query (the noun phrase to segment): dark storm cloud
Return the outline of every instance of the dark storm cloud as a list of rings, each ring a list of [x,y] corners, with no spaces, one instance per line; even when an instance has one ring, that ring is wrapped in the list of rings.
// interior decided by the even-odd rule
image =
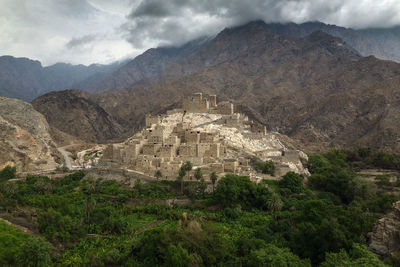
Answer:
[[[292,21],[298,23],[317,20],[327,23],[348,27],[360,28],[371,27],[386,27],[400,24],[400,1],[395,0],[264,0],[155,0],[142,0],[133,9],[127,17],[128,21],[121,28],[126,34],[126,38],[134,47],[141,48],[150,43],[165,44],[179,44],[202,35],[213,35],[225,27],[241,24],[253,20],[261,19],[267,22],[287,22]]]
[[[252,20],[262,19],[266,22],[287,22],[292,21],[298,23],[317,20],[327,23],[356,28],[400,26],[400,0],[112,0],[0,0],[0,47],[3,54],[28,57],[41,60],[45,65],[60,61],[89,64],[95,62],[106,62],[129,56],[136,56],[148,48],[164,45],[177,45],[201,36],[216,34],[224,28],[242,24]],[[90,33],[97,33],[97,37]]]
[[[98,38],[98,36],[93,34],[94,35],[87,35],[80,37],[76,38],[72,38],[66,45],[66,47],[70,49],[73,48],[81,46],[92,43],[94,41]]]

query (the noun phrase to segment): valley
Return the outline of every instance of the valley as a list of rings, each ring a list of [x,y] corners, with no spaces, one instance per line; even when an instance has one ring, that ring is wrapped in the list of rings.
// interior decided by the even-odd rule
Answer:
[[[0,266],[323,266],[398,266],[400,262],[398,230],[400,222],[400,51],[396,43],[399,37],[397,28],[375,29],[353,29],[318,22],[292,23],[266,23],[260,19],[227,27],[217,33],[147,50],[136,57],[109,64],[75,65],[60,63],[43,67],[39,61],[9,56],[0,56]],[[89,43],[101,40],[102,36],[82,36],[88,44],[76,42],[81,51],[98,51]]]

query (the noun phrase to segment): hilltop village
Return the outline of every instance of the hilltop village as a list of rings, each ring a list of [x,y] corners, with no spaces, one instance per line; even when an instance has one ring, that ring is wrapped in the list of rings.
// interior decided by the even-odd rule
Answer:
[[[145,121],[145,128],[123,143],[109,145],[104,152],[101,163],[106,165],[123,167],[152,177],[156,171],[160,170],[164,179],[176,179],[179,169],[186,161],[190,161],[196,168],[201,168],[207,178],[210,172],[215,172],[219,175],[230,173],[249,176],[254,179],[261,178],[261,174],[256,172],[250,161],[256,158],[262,161],[272,160],[276,168],[276,176],[284,175],[290,170],[307,176],[308,171],[303,168],[302,162],[307,156],[301,151],[288,149],[279,139],[275,133],[267,132],[266,127],[258,123],[248,119],[248,117],[238,112],[234,104],[230,102],[217,103],[217,96],[197,93],[182,102],[182,108],[170,110],[164,115],[147,115]]]

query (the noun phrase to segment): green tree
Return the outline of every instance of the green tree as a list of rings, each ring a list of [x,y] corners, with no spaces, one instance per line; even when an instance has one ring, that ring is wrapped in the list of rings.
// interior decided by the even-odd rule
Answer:
[[[251,251],[249,257],[249,261],[247,266],[256,267],[260,266],[289,267],[311,267],[309,260],[300,259],[297,255],[293,254],[289,249],[285,248],[279,248],[271,244],[267,244],[266,247],[259,249]]]
[[[179,170],[177,178],[177,181],[180,182],[181,188],[181,194],[183,194],[183,179],[186,174],[186,171],[184,166],[183,164]]]
[[[191,162],[190,161],[186,161],[186,162],[183,166],[185,167],[183,167],[186,172],[186,173],[188,177],[188,180],[189,178],[190,174],[189,176],[191,169],[192,171],[193,166]]]
[[[338,266],[355,267],[361,266],[370,267],[382,267],[387,266],[383,262],[379,260],[378,256],[370,251],[368,249],[365,245],[354,243],[349,253],[349,254],[343,249],[336,253],[326,253],[325,261],[321,263],[321,267],[334,267]]]
[[[7,166],[1,170],[0,173],[0,181],[5,181],[10,179],[14,179],[16,176],[16,167]]]
[[[268,201],[267,206],[270,211],[271,211],[275,218],[275,216],[276,212],[280,211],[282,209],[283,205],[283,203],[279,195],[275,194],[272,194]]]
[[[272,176],[276,175],[275,174],[275,166],[273,161],[272,160],[268,160],[270,161],[263,162],[260,167],[261,170],[263,174],[268,174]]]
[[[207,185],[204,178],[202,177],[200,180],[200,184],[199,188],[203,196],[204,196],[204,193],[207,188]]]
[[[41,266],[51,266],[51,259],[50,254],[52,247],[50,244],[43,239],[31,237],[27,240],[23,244],[17,256],[17,262],[18,266],[38,267]]]
[[[294,172],[289,172],[283,176],[282,179],[279,184],[281,188],[286,188],[290,190],[291,192],[295,193],[299,193],[303,191],[303,179],[301,176]]]
[[[211,171],[210,177],[211,183],[212,181],[212,188],[214,194],[215,185],[216,181],[217,181],[218,177],[215,171],[213,171],[212,173]]]
[[[163,176],[161,170],[157,170],[154,175],[158,181],[162,176]]]
[[[201,168],[196,168],[194,174],[194,176],[198,182],[199,181],[203,178],[203,176]]]
[[[177,244],[177,247],[173,244],[169,244],[165,258],[165,266],[169,266],[184,267],[189,266],[189,265],[191,258],[188,252],[185,248],[183,248],[181,244]]]
[[[219,180],[215,193],[215,197],[220,203],[226,207],[233,207],[239,204],[244,205],[242,206],[247,206],[251,204],[252,192],[254,192],[254,185],[247,176],[239,176],[231,174],[228,174]]]

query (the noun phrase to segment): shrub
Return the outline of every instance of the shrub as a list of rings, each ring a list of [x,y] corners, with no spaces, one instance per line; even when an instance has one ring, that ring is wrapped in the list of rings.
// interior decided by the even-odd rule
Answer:
[[[303,183],[303,178],[299,175],[297,173],[291,172],[289,172],[283,176],[282,179],[279,184],[281,188],[285,188],[289,189],[292,193],[299,193],[303,191],[304,190]]]
[[[375,183],[380,186],[390,186],[391,182],[390,184],[390,176],[388,175],[377,175],[375,179]]]
[[[3,181],[9,180],[10,179],[14,179],[16,176],[16,167],[7,166],[1,170],[0,173],[0,182]]]

